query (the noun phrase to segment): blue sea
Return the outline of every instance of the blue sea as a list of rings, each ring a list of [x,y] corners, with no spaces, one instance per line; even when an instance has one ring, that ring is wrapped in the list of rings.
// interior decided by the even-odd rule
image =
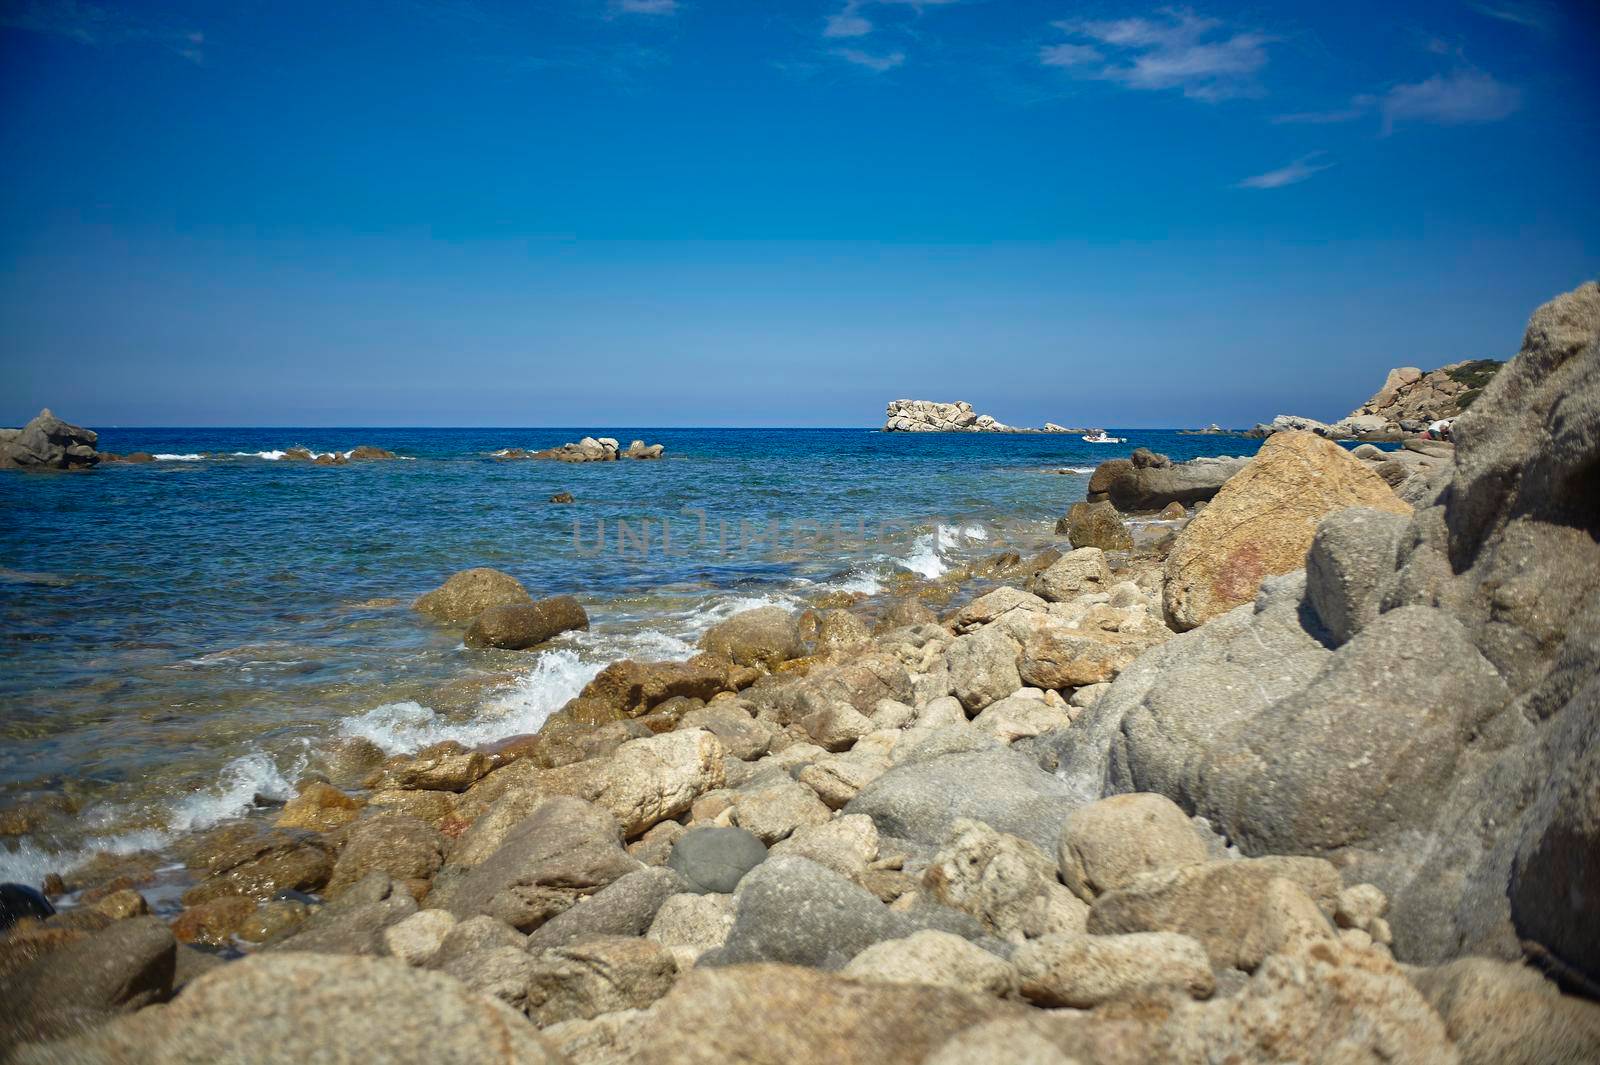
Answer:
[[[688,657],[706,627],[740,610],[768,603],[803,605],[829,590],[885,597],[1001,549],[1036,550],[1054,541],[1052,522],[1083,494],[1094,464],[1142,445],[1181,458],[1255,452],[1259,440],[1127,430],[1125,445],[1092,445],[1071,434],[891,434],[859,429],[586,429],[101,429],[102,450],[157,454],[152,464],[113,464],[80,474],[0,474],[0,809],[28,803],[47,812],[23,834],[0,838],[0,879],[34,882],[94,851],[164,850],[180,836],[292,796],[296,778],[341,737],[364,736],[397,753],[450,737],[471,744],[534,731],[609,660]],[[493,566],[518,576],[535,596],[572,593],[588,608],[592,626],[528,653],[465,649],[458,630],[430,624],[408,608],[413,597],[467,566]],[[665,444],[662,460],[579,464],[496,460],[499,449],[548,447],[588,435]],[[361,444],[390,449],[402,459],[322,467],[277,457],[287,447],[342,453]],[[548,502],[562,490],[576,497],[570,506]]]

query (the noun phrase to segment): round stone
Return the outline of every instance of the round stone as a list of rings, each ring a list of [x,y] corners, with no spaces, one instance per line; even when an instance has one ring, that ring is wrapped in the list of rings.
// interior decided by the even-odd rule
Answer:
[[[696,893],[731,893],[746,873],[767,858],[767,848],[757,836],[741,828],[725,827],[702,827],[690,830],[675,843],[667,864],[688,882]]]

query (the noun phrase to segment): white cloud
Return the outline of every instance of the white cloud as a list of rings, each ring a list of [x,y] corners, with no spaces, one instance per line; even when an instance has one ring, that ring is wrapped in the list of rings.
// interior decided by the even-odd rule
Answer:
[[[1298,159],[1281,168],[1243,179],[1236,184],[1235,188],[1248,189],[1274,189],[1296,184],[1307,180],[1315,174],[1331,167],[1332,163],[1317,163],[1312,161],[1322,156],[1320,152]]]
[[[1353,121],[1371,113],[1378,98],[1369,94],[1361,94],[1352,98],[1348,106],[1327,111],[1291,113],[1274,116],[1271,120],[1274,124],[1333,124]]]
[[[675,14],[678,9],[678,0],[617,0],[618,9],[623,13],[653,15],[668,15]]]
[[[901,50],[883,54],[875,54],[853,48],[836,49],[833,54],[849,62],[863,67],[877,73],[882,73],[900,66],[905,62],[905,55]]]
[[[1040,60],[1044,65],[1071,68],[1081,76],[1115,82],[1132,89],[1155,91],[1177,89],[1190,98],[1210,102],[1234,97],[1260,94],[1253,77],[1268,61],[1266,47],[1274,38],[1255,32],[1224,33],[1221,21],[1198,16],[1188,10],[1175,10],[1158,19],[1137,17],[1109,20],[1066,20],[1054,25],[1074,37],[1091,42],[1041,48]],[[1099,55],[1101,48],[1113,51],[1111,59]]]
[[[1382,98],[1381,105],[1385,133],[1390,132],[1397,123],[1415,121],[1451,125],[1497,121],[1510,115],[1521,105],[1520,89],[1504,84],[1485,72],[1468,68],[1445,75],[1436,75],[1418,83],[1396,85]]]
[[[1487,17],[1540,31],[1548,30],[1556,18],[1556,13],[1550,6],[1541,3],[1519,2],[1512,0],[1503,0],[1497,3],[1473,3],[1469,5],[1477,12]]]
[[[861,15],[857,4],[851,2],[838,12],[827,17],[823,36],[829,38],[852,38],[866,35],[872,32],[874,26],[868,19]]]

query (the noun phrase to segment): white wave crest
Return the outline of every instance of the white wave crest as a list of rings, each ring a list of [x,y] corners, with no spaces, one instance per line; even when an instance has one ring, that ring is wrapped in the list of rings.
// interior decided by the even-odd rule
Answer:
[[[239,451],[232,453],[235,457],[253,457],[271,461],[276,461],[282,459],[286,453],[284,450],[269,450],[253,452]]]
[[[519,734],[536,733],[551,714],[576,695],[600,671],[602,661],[584,661],[574,649],[562,648],[542,652],[535,667],[503,694],[489,701],[472,720],[459,721],[441,717],[432,709],[414,701],[383,704],[341,724],[342,734],[368,739],[388,753],[405,753],[451,739],[469,747]]]
[[[939,552],[939,542],[940,537],[938,533],[928,533],[918,536],[906,557],[896,561],[901,567],[929,579],[937,578],[946,572],[947,567]]]
[[[202,461],[206,456],[196,453],[159,453],[152,456],[153,460],[158,461],[176,461],[185,462]]]

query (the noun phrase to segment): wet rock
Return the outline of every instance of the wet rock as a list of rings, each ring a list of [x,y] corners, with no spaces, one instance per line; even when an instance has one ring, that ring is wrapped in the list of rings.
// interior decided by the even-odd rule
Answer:
[[[685,662],[662,662],[650,663],[624,660],[607,665],[582,691],[579,698],[608,709],[610,713],[620,717],[639,717],[667,699],[679,697],[695,698],[708,701],[716,694],[735,689],[730,661],[715,655],[698,655]]]
[[[849,962],[840,973],[844,976],[872,982],[943,986],[963,990],[976,990],[999,997],[1012,997],[1018,989],[1018,972],[1011,963],[951,933],[931,929],[914,933],[906,938],[885,941],[868,947]]]
[[[373,790],[384,789],[431,790],[457,792],[465,790],[490,771],[493,763],[489,756],[479,751],[471,751],[452,741],[426,749],[410,757],[403,756],[392,759],[366,780],[366,786]]]
[[[1153,461],[1166,458],[1156,455],[1147,460],[1114,459],[1100,464],[1091,476],[1087,489],[1088,500],[1092,502],[1106,500],[1123,513],[1157,511],[1173,502],[1190,505],[1212,499],[1227,480],[1246,465],[1248,458],[1202,458],[1179,463]]]
[[[1117,935],[1059,934],[1025,942],[1011,958],[1019,975],[1021,995],[1037,1006],[1089,1009],[1119,998],[1176,993],[1204,999],[1210,996],[1215,986],[1209,958],[1200,943],[1187,936],[1165,932]]]
[[[374,810],[404,814],[438,829],[455,813],[458,798],[453,792],[395,789],[384,789],[370,794],[367,798],[367,805]]]
[[[927,624],[937,624],[937,616],[925,603],[918,599],[906,597],[891,600],[886,604],[879,615],[873,631],[880,634],[904,628]]]
[[[767,859],[767,848],[758,836],[742,828],[701,827],[691,829],[680,838],[674,846],[667,865],[685,880],[692,892],[731,893],[747,873]]]
[[[1209,857],[1204,843],[1183,811],[1166,797],[1145,793],[1111,796],[1071,812],[1062,826],[1058,850],[1059,871],[1066,886],[1087,903],[1106,891],[1125,887],[1142,873],[1205,861]]]
[[[74,1062],[123,1062],[132,1065],[197,1065],[265,1055],[280,1061],[377,1061],[439,1065],[555,1065],[559,1060],[533,1027],[505,1005],[468,990],[447,975],[409,968],[395,959],[318,957],[285,954],[255,956],[222,967],[193,982],[170,1007],[140,1013],[65,1043],[30,1048],[19,1060],[35,1065]]]
[[[557,504],[570,504],[575,501],[573,495],[569,492],[562,491],[554,494],[549,497],[549,502]]]
[[[360,799],[348,795],[327,783],[312,781],[301,785],[298,794],[286,803],[275,824],[280,829],[302,829],[317,832],[327,832],[355,820],[364,804]]]
[[[26,885],[6,883],[0,885],[0,930],[8,929],[24,918],[42,919],[50,916],[56,912],[54,907],[45,896],[35,889]]]
[[[525,603],[509,603],[489,607],[477,616],[464,634],[463,641],[469,647],[489,647],[511,650],[522,650],[541,644],[566,631],[588,629],[589,619],[584,609],[573,596],[558,596]]]
[[[702,636],[699,645],[702,650],[728,659],[739,665],[770,669],[790,659],[799,657],[805,653],[795,615],[781,606],[768,606],[740,612],[713,626]]]
[[[256,912],[257,904],[253,899],[240,896],[223,896],[189,906],[172,922],[172,932],[179,942],[190,944],[197,943],[220,946],[230,943],[234,935],[244,930]]]
[[[1109,501],[1074,503],[1056,525],[1055,533],[1066,535],[1072,548],[1094,547],[1106,551],[1133,550],[1133,539],[1118,510]]]
[[[816,649],[819,654],[829,651],[847,651],[857,649],[870,641],[871,633],[865,621],[846,609],[825,610],[820,616],[816,640]]]
[[[441,586],[418,597],[412,607],[439,622],[467,624],[492,606],[532,603],[532,598],[520,581],[506,573],[486,567],[480,567],[455,573]]]
[[[443,863],[446,842],[437,831],[419,820],[400,813],[381,813],[358,822],[350,828],[325,892],[329,898],[337,898],[346,890],[376,872],[401,880],[429,880]]]
[[[213,835],[220,845],[208,848],[199,858],[199,864],[213,874],[183,894],[183,902],[193,905],[225,896],[240,895],[263,900],[284,891],[318,891],[328,884],[334,870],[334,862],[328,846],[322,840],[284,831],[260,833],[251,825],[238,825]]]

